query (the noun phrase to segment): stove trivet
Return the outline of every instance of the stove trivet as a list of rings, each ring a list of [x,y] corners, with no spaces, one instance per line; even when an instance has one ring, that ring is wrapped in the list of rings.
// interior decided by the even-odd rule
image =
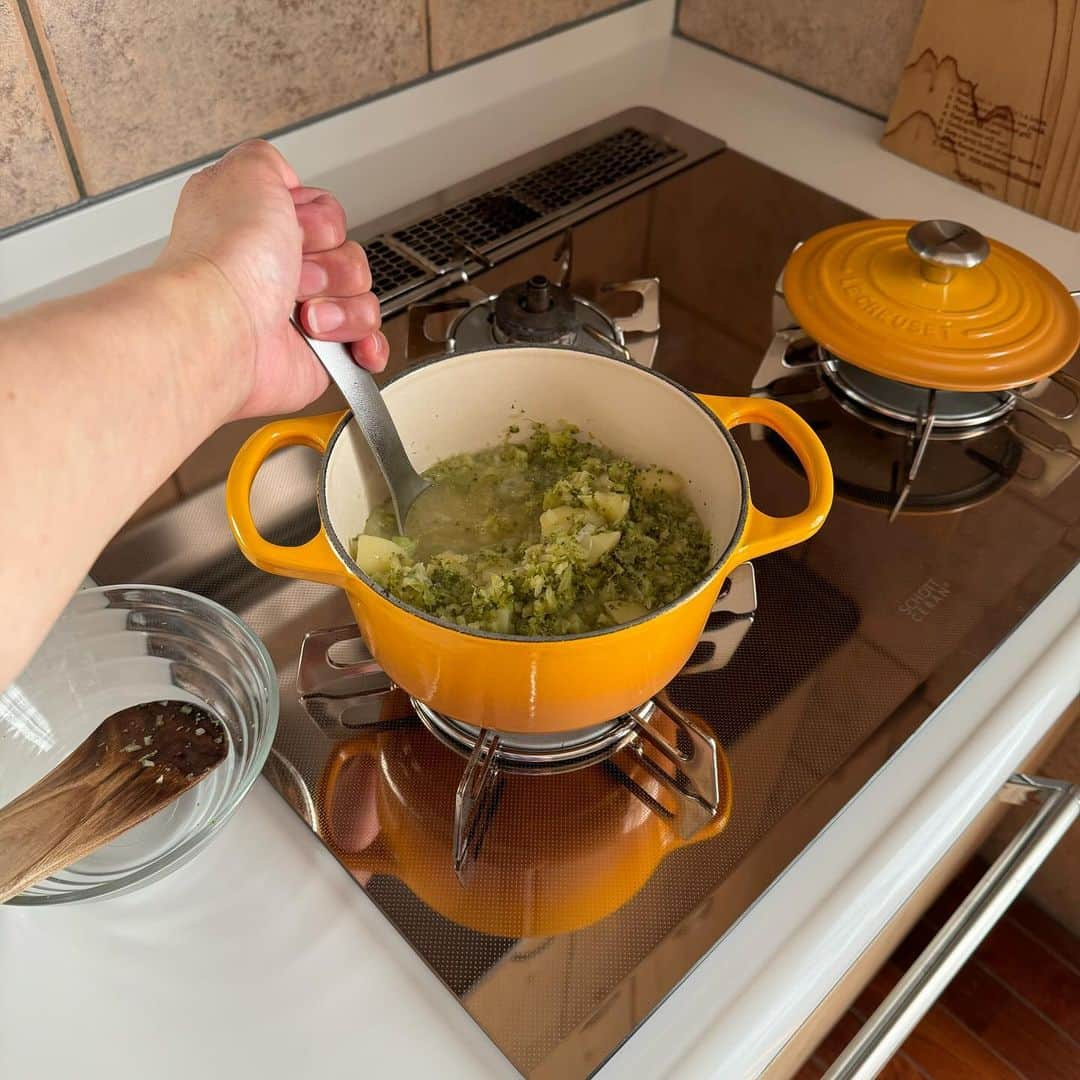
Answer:
[[[675,706],[664,692],[626,715],[573,733],[526,735],[481,728],[440,714],[415,698],[411,699],[416,716],[432,735],[467,760],[456,795],[452,854],[455,871],[465,881],[470,861],[478,856],[486,829],[498,807],[502,774],[557,773],[603,765],[645,804],[687,839],[713,818],[719,806],[720,788],[717,740],[704,723]],[[307,633],[302,644],[297,681],[299,697],[311,717],[323,728],[351,729],[384,722],[377,700],[396,689],[367,650],[354,625]],[[734,570],[721,590],[694,656],[707,654],[687,664],[679,677],[717,671],[726,665],[752,623],[757,604],[754,571],[749,563]],[[672,805],[666,805],[641,788],[618,762],[625,752],[661,784]],[[361,711],[361,723],[346,723],[346,714]],[[346,663],[336,657],[341,649],[353,654]]]
[[[848,414],[877,429],[907,440],[902,480],[893,486],[888,518],[893,521],[908,504],[931,444],[978,439],[1004,426],[1018,443],[1042,462],[1041,473],[1031,478],[1013,467],[1004,479],[1014,478],[1039,498],[1051,492],[1080,464],[1080,381],[1063,370],[1036,384],[1014,390],[969,393],[930,389],[888,379],[837,358],[812,341],[797,324],[784,297],[782,271],[774,288],[772,311],[774,337],[751,384],[751,396],[768,396],[796,407],[831,398]],[[1048,407],[1038,401],[1054,383],[1072,398],[1072,405],[1064,411]],[[1021,430],[1014,421],[1018,415],[1032,416],[1063,438],[1054,442],[1037,431]],[[759,425],[751,433],[756,440],[767,436]],[[954,509],[966,504],[962,498]]]
[[[407,358],[411,362],[449,354],[505,346],[564,347],[616,357],[651,367],[655,358],[659,328],[659,280],[652,278],[602,284],[598,291],[600,295],[631,294],[639,299],[632,315],[612,317],[596,303],[575,294],[571,286],[572,266],[572,235],[566,231],[554,256],[558,269],[554,279],[540,273],[491,295],[475,289],[472,296],[412,305],[410,312]],[[429,334],[431,316],[458,312],[441,338]]]

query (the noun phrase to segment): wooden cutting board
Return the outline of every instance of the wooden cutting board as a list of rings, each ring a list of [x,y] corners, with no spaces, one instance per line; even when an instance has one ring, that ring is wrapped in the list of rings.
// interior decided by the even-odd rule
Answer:
[[[927,0],[881,143],[885,148],[982,192],[1074,230],[1080,229],[1080,0]]]

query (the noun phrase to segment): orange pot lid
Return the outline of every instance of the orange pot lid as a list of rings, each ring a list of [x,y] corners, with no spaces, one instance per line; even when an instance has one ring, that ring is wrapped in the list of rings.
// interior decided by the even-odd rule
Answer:
[[[1043,267],[1020,252],[997,241],[989,242],[969,227],[943,221],[870,220],[841,225],[815,235],[792,254],[784,270],[784,297],[803,330],[821,346],[846,361],[882,376],[924,387],[957,391],[988,392],[1032,384],[1064,367],[1080,345],[1080,309],[1063,285]]]

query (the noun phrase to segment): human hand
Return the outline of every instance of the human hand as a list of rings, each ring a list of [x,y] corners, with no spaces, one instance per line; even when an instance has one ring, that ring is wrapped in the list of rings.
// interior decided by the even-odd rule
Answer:
[[[382,371],[388,359],[388,343],[380,330],[379,304],[373,293],[367,260],[359,245],[345,239],[345,213],[335,198],[323,190],[304,187],[284,157],[266,141],[250,141],[235,148],[216,163],[193,175],[183,187],[167,245],[158,264],[166,268],[208,270],[221,283],[211,291],[223,306],[219,317],[240,323],[246,354],[237,358],[238,404],[232,418],[294,411],[307,405],[326,389],[328,379],[319,362],[288,320],[296,301],[302,301],[301,320],[311,337],[350,343],[354,359],[369,371]]]

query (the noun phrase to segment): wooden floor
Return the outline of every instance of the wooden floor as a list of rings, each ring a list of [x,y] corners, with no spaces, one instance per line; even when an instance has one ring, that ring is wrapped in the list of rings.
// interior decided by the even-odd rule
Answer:
[[[892,1080],[1080,1080],[1080,940],[1032,904],[1021,898],[1011,907],[880,1076]],[[796,1080],[817,1080],[834,1060],[983,873],[985,866],[975,864],[968,866],[917,925],[796,1076]]]

